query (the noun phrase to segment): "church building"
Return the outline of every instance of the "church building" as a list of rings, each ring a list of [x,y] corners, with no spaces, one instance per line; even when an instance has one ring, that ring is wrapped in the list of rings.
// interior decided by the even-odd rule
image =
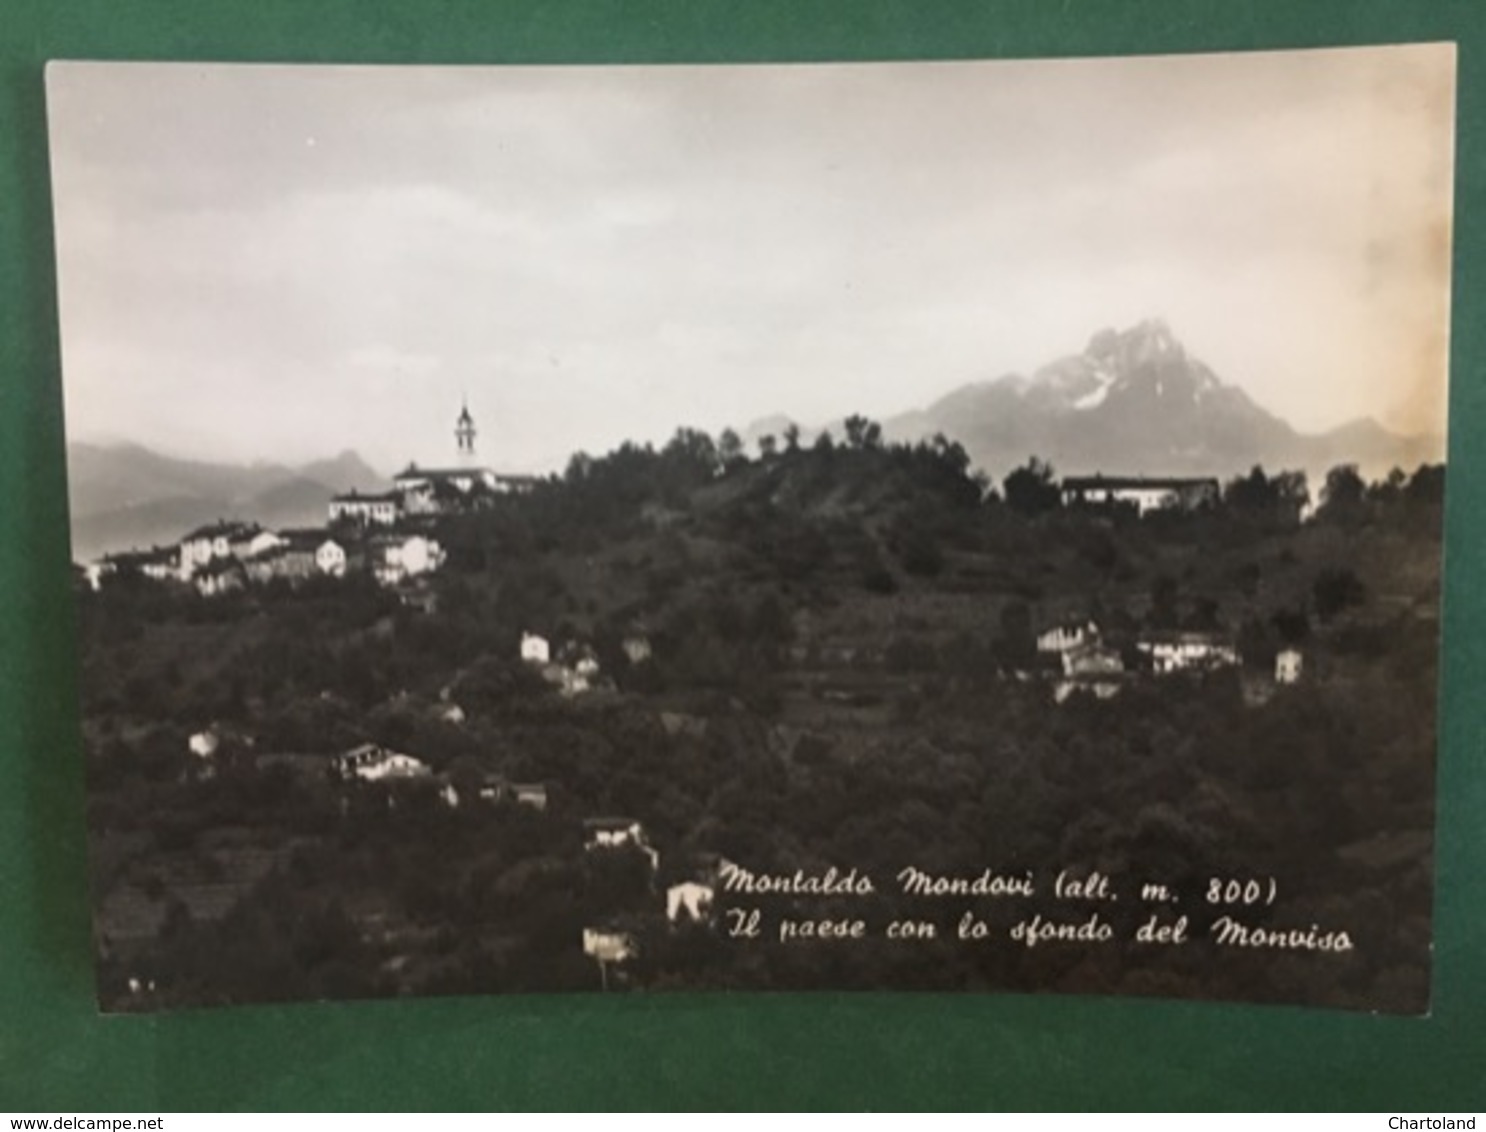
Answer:
[[[456,419],[455,430],[457,462],[453,467],[421,468],[413,462],[394,478],[394,491],[402,497],[404,510],[409,514],[434,514],[467,504],[476,492],[505,493],[527,491],[535,484],[535,477],[499,475],[488,467],[479,464],[476,449],[477,428],[466,401]]]

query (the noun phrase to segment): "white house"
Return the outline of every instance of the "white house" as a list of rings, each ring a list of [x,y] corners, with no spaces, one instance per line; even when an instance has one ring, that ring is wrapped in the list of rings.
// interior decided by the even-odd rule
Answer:
[[[228,557],[224,559],[214,559],[193,568],[190,577],[198,592],[204,596],[216,596],[241,588],[245,585],[246,575],[243,566],[234,559]]]
[[[632,634],[625,637],[621,646],[626,656],[631,664],[640,664],[652,657],[652,647],[649,638],[642,634]]]
[[[228,551],[232,557],[242,560],[261,553],[266,550],[282,544],[285,540],[274,532],[261,527],[255,523],[244,525],[228,537]]]
[[[216,559],[233,556],[233,546],[245,546],[250,539],[259,532],[260,528],[238,521],[218,521],[217,523],[197,528],[186,535],[180,543],[179,558],[179,575],[182,580],[190,580],[197,570]]]
[[[327,538],[315,548],[315,565],[320,572],[334,577],[343,577],[347,569],[347,556],[345,547],[338,541]]]
[[[135,551],[107,554],[84,567],[84,574],[92,589],[99,590],[104,579],[133,572],[155,581],[173,580],[180,577],[179,547],[155,547],[147,551]]]
[[[603,817],[584,820],[585,851],[607,851],[633,848],[641,852],[649,859],[652,870],[659,869],[660,857],[658,851],[649,845],[642,824],[637,820],[624,817]]]
[[[224,745],[229,752],[234,748],[240,751],[245,751],[255,746],[254,737],[217,723],[213,723],[189,736],[187,743],[188,751],[204,764],[209,764],[220,755],[224,754]]]
[[[395,490],[409,496],[410,510],[439,511],[437,496],[440,487],[452,490],[466,496],[478,487],[498,492],[500,478],[489,468],[473,466],[466,467],[421,469],[415,464],[410,463],[408,468],[394,477]]]
[[[525,784],[511,783],[510,788],[510,793],[513,800],[519,805],[525,806],[540,811],[545,811],[548,804],[548,794],[546,785],[541,783]]]
[[[246,541],[246,553],[242,556],[250,557],[265,550],[282,545],[287,541],[275,531],[264,529],[258,532]]]
[[[611,849],[643,844],[645,840],[643,825],[637,820],[624,817],[587,818],[584,823],[586,849]]]
[[[392,751],[372,743],[364,743],[335,757],[331,764],[334,772],[343,779],[355,778],[364,781],[376,781],[420,778],[427,777],[431,772],[428,766],[412,756]]]
[[[381,761],[358,770],[358,776],[369,781],[426,777],[430,772],[429,767],[414,757],[398,753],[389,753]]]
[[[520,655],[522,660],[528,663],[544,665],[550,662],[550,644],[547,639],[536,634],[527,632],[523,632],[520,645]]]
[[[563,651],[563,661],[574,673],[590,681],[599,675],[600,667],[597,657],[591,646],[568,642]]]
[[[384,535],[372,540],[370,547],[372,558],[372,568],[377,581],[384,585],[395,585],[408,578],[416,577],[439,570],[444,561],[444,553],[438,541],[422,535]]]
[[[1137,648],[1150,658],[1153,670],[1160,675],[1183,671],[1197,671],[1234,666],[1240,662],[1236,647],[1230,639],[1214,633],[1185,631],[1181,632],[1148,632],[1137,641]]]
[[[1096,641],[1062,651],[1061,660],[1065,676],[1076,677],[1118,673],[1124,670],[1123,659],[1119,651]]]
[[[391,525],[398,519],[400,511],[400,496],[395,492],[372,494],[362,494],[354,489],[347,493],[334,496],[329,503],[328,516],[330,522],[351,522],[363,525]]]
[[[583,950],[586,955],[602,963],[614,963],[627,961],[637,956],[638,948],[634,938],[630,933],[618,929],[584,927],[583,932]]]
[[[285,579],[294,584],[309,577],[316,571],[312,551],[292,540],[284,540],[243,561],[243,567],[250,581],[262,584],[277,579]]]
[[[547,641],[532,634],[523,633],[521,650],[523,660],[539,669],[544,680],[558,688],[563,695],[569,698],[592,691],[602,670],[592,646],[569,641],[560,649],[558,662],[547,661],[551,651]]]
[[[575,668],[564,664],[551,663],[541,666],[541,675],[550,684],[556,686],[562,695],[569,698],[590,692],[592,688],[592,680],[590,675]]]
[[[1074,649],[1082,648],[1100,640],[1100,631],[1098,625],[1092,620],[1078,622],[1069,622],[1057,625],[1040,633],[1037,638],[1038,651],[1044,653],[1064,653]]]
[[[1275,667],[1275,683],[1280,684],[1293,684],[1298,682],[1302,673],[1302,655],[1299,650],[1292,648],[1282,649],[1276,656]]]
[[[533,490],[538,482],[537,477],[499,474],[489,468],[474,465],[450,468],[420,468],[415,464],[411,464],[394,478],[394,489],[402,498],[406,511],[411,514],[435,514],[466,507],[478,491],[499,494],[524,494]]]
[[[174,548],[158,548],[140,555],[138,568],[144,576],[155,581],[175,580],[179,575],[178,551]]]
[[[210,759],[215,755],[220,745],[220,738],[216,729],[212,727],[192,734],[188,740],[188,748],[191,753],[202,759]]]
[[[1143,477],[1096,475],[1089,477],[1069,477],[1064,479],[1061,486],[1063,501],[1066,506],[1100,506],[1119,505],[1132,506],[1142,515],[1150,511],[1167,509],[1192,510],[1218,502],[1221,487],[1215,478]]]
[[[702,922],[709,918],[715,891],[712,886],[689,880],[670,886],[667,890],[667,919],[675,924],[683,915],[692,922]]]
[[[1066,703],[1076,692],[1084,692],[1092,694],[1100,700],[1108,700],[1118,695],[1124,686],[1119,678],[1113,676],[1079,675],[1064,678],[1057,681],[1053,689],[1054,701],[1059,704]]]

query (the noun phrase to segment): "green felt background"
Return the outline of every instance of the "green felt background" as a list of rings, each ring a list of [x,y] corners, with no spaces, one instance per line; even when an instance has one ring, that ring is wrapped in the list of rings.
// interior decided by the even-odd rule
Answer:
[[[1389,0],[988,0],[984,2],[744,0],[639,3],[445,0],[243,0],[0,0],[0,1110],[460,1107],[1206,1107],[1434,1110],[1486,1107],[1486,769],[1481,760],[1482,707],[1474,687],[1485,673],[1486,587],[1480,585],[1486,529],[1486,338],[1479,312],[1486,295],[1486,3]],[[1428,1020],[1384,1018],[1312,1010],[1042,996],[505,997],[206,1011],[163,1017],[99,1017],[92,1002],[68,560],[64,458],[42,75],[47,58],[412,62],[604,62],[888,59],[1141,53],[1395,42],[1451,39],[1460,43],[1454,321],[1434,1010]]]

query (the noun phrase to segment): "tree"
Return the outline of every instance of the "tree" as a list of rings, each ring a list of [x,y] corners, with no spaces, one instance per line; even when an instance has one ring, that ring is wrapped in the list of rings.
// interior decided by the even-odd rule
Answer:
[[[962,477],[968,473],[971,461],[968,452],[959,442],[949,440],[942,432],[936,434],[931,438],[930,445],[937,458]]]
[[[1061,495],[1053,466],[1033,455],[1027,464],[1012,471],[1002,483],[1007,505],[1022,514],[1031,517],[1053,510],[1059,506]]]
[[[1320,494],[1319,517],[1335,519],[1352,517],[1360,512],[1365,499],[1366,485],[1354,463],[1333,467],[1328,473]]]
[[[800,439],[801,431],[798,425],[792,422],[786,426],[783,432],[786,445],[786,451],[790,453],[798,452],[800,445]]]
[[[1306,476],[1303,471],[1282,471],[1271,478],[1266,476],[1261,466],[1255,465],[1247,476],[1241,476],[1227,484],[1224,490],[1224,502],[1232,510],[1259,515],[1272,515],[1293,521],[1299,518],[1310,499]]]
[[[761,458],[765,461],[773,460],[777,453],[777,439],[771,434],[767,434],[760,437],[758,441],[758,445]]]
[[[1330,621],[1334,616],[1350,606],[1361,604],[1365,598],[1365,588],[1355,573],[1348,567],[1328,567],[1319,572],[1313,584],[1312,593],[1317,616],[1324,622]]]
[[[1176,629],[1180,620],[1180,588],[1176,579],[1168,575],[1163,575],[1155,578],[1151,588],[1151,607],[1148,620],[1151,627],[1157,629]]]
[[[730,428],[726,428],[719,436],[717,444],[717,455],[724,470],[731,471],[747,463],[743,443],[738,433]]]
[[[880,447],[882,438],[881,425],[859,414],[852,414],[844,423],[848,445],[857,449],[874,449]]]
[[[718,466],[718,450],[712,439],[705,431],[683,427],[678,429],[663,451],[663,455],[674,462],[690,465],[693,469],[712,474]]]
[[[996,651],[1003,664],[1010,669],[1030,669],[1036,661],[1037,643],[1029,607],[1022,601],[1012,601],[1003,606],[999,614],[1000,632],[996,645]]]
[[[1401,468],[1394,466],[1383,480],[1374,483],[1368,487],[1366,494],[1369,501],[1385,505],[1391,505],[1400,501],[1404,496],[1404,492],[1409,477]]]
[[[1310,496],[1306,472],[1299,470],[1289,470],[1278,473],[1272,481],[1278,503],[1294,518],[1298,518],[1309,504]]]
[[[1308,637],[1310,628],[1308,616],[1303,606],[1298,609],[1282,609],[1275,612],[1271,618],[1271,623],[1282,642],[1289,645],[1299,644]]]
[[[1445,465],[1429,465],[1421,464],[1410,479],[1405,490],[1406,499],[1414,503],[1442,503],[1444,494]]]
[[[1261,466],[1255,465],[1247,476],[1238,477],[1226,486],[1224,492],[1224,501],[1231,509],[1254,512],[1266,511],[1273,507],[1277,499],[1276,486],[1265,474]]]

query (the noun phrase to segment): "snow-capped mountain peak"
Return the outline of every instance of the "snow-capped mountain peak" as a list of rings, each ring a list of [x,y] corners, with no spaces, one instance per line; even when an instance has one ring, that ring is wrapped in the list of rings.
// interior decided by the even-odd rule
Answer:
[[[1051,460],[1062,473],[1228,474],[1243,471],[1257,463],[1272,467],[1303,466],[1320,473],[1336,455],[1367,465],[1434,458],[1431,437],[1412,441],[1386,433],[1354,446],[1333,444],[1331,436],[1306,437],[1255,403],[1241,387],[1225,383],[1184,345],[1164,321],[1152,318],[1124,330],[1106,329],[1092,335],[1082,352],[1066,356],[1034,371],[1031,377],[1015,376],[964,386],[925,409],[885,422],[888,437],[909,440],[940,431],[962,442],[981,466],[1000,473],[1034,453]]]

